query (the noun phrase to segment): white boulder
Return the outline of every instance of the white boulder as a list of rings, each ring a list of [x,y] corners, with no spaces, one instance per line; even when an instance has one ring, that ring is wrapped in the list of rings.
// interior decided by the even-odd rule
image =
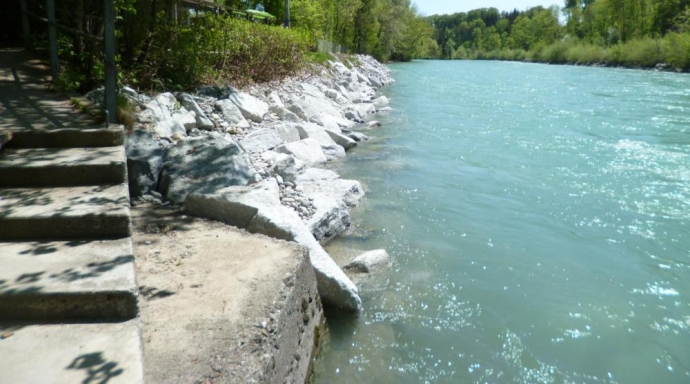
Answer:
[[[347,270],[359,273],[368,273],[380,270],[386,267],[390,264],[390,258],[385,249],[379,249],[366,252],[358,256],[350,263],[343,268]]]
[[[239,91],[235,91],[229,95],[228,99],[234,103],[239,109],[244,117],[255,122],[260,123],[262,122],[264,117],[268,111],[268,104],[248,94]]]

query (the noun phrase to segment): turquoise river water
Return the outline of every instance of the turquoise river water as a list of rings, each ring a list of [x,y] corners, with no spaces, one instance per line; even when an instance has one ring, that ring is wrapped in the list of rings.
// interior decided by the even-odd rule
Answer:
[[[364,309],[358,320],[330,320],[331,336],[315,366],[315,383],[690,383],[690,76],[674,73],[518,63],[424,61],[390,65],[397,83],[382,91],[391,98],[392,113],[377,117],[385,126],[368,132],[373,140],[351,151],[347,160],[331,166],[344,177],[362,181],[368,198],[352,212],[353,228],[327,246],[340,264],[359,250],[386,248],[392,257],[392,268],[359,283]]]

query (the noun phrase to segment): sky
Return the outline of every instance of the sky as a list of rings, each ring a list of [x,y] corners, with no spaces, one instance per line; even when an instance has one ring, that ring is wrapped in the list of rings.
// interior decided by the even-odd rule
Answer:
[[[444,14],[450,14],[460,12],[466,12],[474,9],[494,7],[501,11],[511,11],[514,9],[523,10],[540,5],[547,7],[556,4],[562,7],[564,0],[412,0],[416,4],[420,12],[425,15]]]

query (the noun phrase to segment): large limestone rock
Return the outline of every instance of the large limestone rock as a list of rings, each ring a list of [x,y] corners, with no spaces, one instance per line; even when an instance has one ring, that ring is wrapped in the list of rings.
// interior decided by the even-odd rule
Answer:
[[[357,146],[357,142],[351,138],[344,135],[340,133],[330,130],[326,129],[326,132],[331,138],[334,142],[342,147],[346,150],[350,149]]]
[[[368,273],[381,270],[388,266],[390,263],[390,258],[385,249],[379,249],[366,252],[358,256],[350,263],[343,268],[353,272],[362,273]]]
[[[144,110],[136,117],[139,123],[153,125],[154,131],[158,137],[170,137],[175,134],[186,135],[186,131],[196,127],[196,119],[193,113],[184,108],[171,93],[162,93],[146,104]]]
[[[250,127],[249,123],[244,117],[238,107],[230,100],[225,99],[223,100],[218,100],[214,105],[215,109],[221,113],[222,117],[230,126],[237,127],[245,129]]]
[[[233,141],[222,137],[196,137],[188,140],[179,142],[168,149],[159,187],[159,191],[169,200],[175,203],[182,203],[189,193],[196,191],[203,192],[210,192],[224,187],[247,184],[254,179],[254,172],[249,158],[239,145]]]
[[[284,142],[292,142],[301,140],[300,134],[295,124],[287,123],[283,124],[279,124],[273,127]]]
[[[164,149],[161,143],[153,137],[151,133],[141,130],[135,130],[132,134],[128,135],[125,147],[126,151],[130,197],[133,198],[141,196],[156,188],[163,165],[163,161]]]
[[[313,123],[303,123],[295,126],[297,129],[302,139],[313,139],[317,141],[321,147],[327,159],[331,160],[345,157],[345,152],[344,148],[337,144],[326,131],[325,129],[320,126]]]
[[[341,179],[337,174],[329,170],[310,168],[299,173],[295,179],[295,183],[302,188],[304,195],[312,200],[315,212],[307,223],[314,237],[320,240],[331,237],[344,231],[350,224],[350,217],[348,208],[356,205],[365,194],[358,181]]]
[[[295,156],[295,157],[309,165],[324,163],[328,161],[328,160],[319,142],[311,138],[307,138],[299,141],[283,144],[277,147],[275,151],[282,153]]]
[[[186,136],[186,130],[185,126],[177,121],[173,120],[166,120],[155,123],[153,129],[157,137],[170,137],[176,134],[183,136]]]
[[[191,95],[187,94],[180,94],[178,97],[180,104],[189,111],[193,113],[195,118],[196,123],[196,127],[207,130],[212,130],[214,126],[213,122],[208,118],[195,100]]]
[[[292,156],[284,154],[280,154],[279,157],[275,158],[269,172],[273,175],[281,176],[284,181],[294,183],[299,173],[303,170],[307,168],[307,165],[302,161]]]
[[[265,128],[252,132],[240,140],[240,144],[247,152],[254,153],[261,153],[273,148],[281,144],[283,140],[279,132],[275,129],[269,128]]]
[[[248,94],[239,91],[235,91],[229,95],[228,99],[238,107],[244,117],[255,122],[260,123],[262,122],[264,117],[268,111],[268,104]]]
[[[357,314],[361,308],[361,303],[356,286],[352,282],[335,263],[316,240],[295,212],[279,203],[279,185],[272,178],[248,187],[230,187],[214,193],[194,193],[189,195],[185,203],[185,210],[188,214],[220,221],[246,229],[253,233],[259,233],[284,240],[295,241],[309,249],[309,257],[317,278],[318,291],[324,303]]]

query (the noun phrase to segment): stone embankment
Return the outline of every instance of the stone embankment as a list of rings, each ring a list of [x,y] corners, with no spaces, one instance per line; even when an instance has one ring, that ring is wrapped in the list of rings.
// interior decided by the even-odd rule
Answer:
[[[275,83],[258,85],[242,91],[232,88],[202,88],[195,94],[161,93],[153,99],[126,87],[122,92],[138,109],[136,126],[126,145],[131,196],[134,202],[146,200],[171,205],[183,205],[187,214],[221,221],[251,232],[299,243],[308,249],[310,260],[315,272],[319,293],[324,304],[352,313],[360,312],[361,301],[356,287],[318,243],[344,230],[350,223],[348,208],[355,206],[364,195],[360,182],[341,179],[336,173],[318,167],[328,162],[345,157],[346,151],[369,139],[360,131],[381,126],[371,118],[375,113],[390,111],[386,96],[377,97],[377,90],[393,81],[387,68],[368,56],[356,56],[351,60],[355,65],[334,61],[323,67],[315,68],[312,74]]]

